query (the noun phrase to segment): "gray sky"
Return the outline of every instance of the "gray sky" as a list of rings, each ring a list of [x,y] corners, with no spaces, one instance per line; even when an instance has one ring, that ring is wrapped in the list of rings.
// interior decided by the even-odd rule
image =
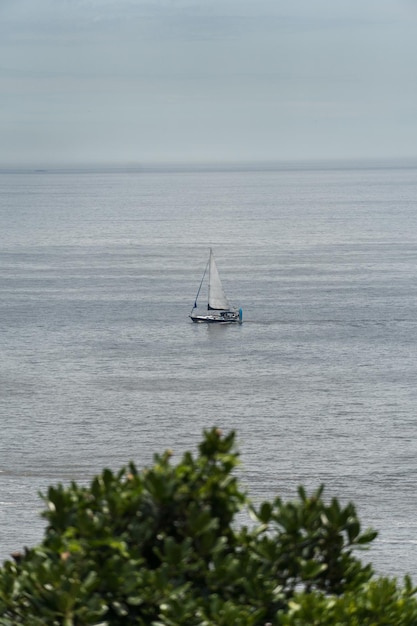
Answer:
[[[184,161],[234,161],[345,158],[417,157],[417,0],[0,0],[0,166],[87,163],[134,163]]]

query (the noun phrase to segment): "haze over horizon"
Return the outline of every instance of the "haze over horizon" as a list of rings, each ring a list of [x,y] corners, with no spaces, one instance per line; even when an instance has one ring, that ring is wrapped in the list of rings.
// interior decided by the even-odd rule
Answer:
[[[240,0],[61,0],[0,0],[0,80],[2,96],[0,122],[0,166],[96,164],[326,160],[335,159],[417,159],[417,37],[417,0],[363,0],[360,4],[341,0]]]

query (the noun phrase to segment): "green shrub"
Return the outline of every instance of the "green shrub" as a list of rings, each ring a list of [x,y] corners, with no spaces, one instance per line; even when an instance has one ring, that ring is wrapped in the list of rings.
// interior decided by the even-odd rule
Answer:
[[[353,503],[343,507],[336,498],[325,503],[322,486],[310,496],[300,487],[296,501],[284,503],[280,498],[253,508],[233,473],[238,461],[233,432],[224,436],[218,429],[205,432],[196,457],[187,452],[176,466],[170,463],[170,452],[155,456],[153,467],[139,472],[133,464],[115,474],[107,469],[87,487],[76,485],[51,487],[43,498],[47,506],[43,515],[47,523],[43,543],[5,562],[0,572],[0,626],[231,626],[260,626],[265,624],[358,625],[388,624],[406,626],[417,624],[417,606],[410,580],[405,580],[405,589],[399,589],[395,580],[375,579],[371,567],[363,564],[354,554],[355,549],[366,548],[376,535],[373,531],[362,532]],[[235,514],[244,510],[253,517],[253,525],[237,528]]]

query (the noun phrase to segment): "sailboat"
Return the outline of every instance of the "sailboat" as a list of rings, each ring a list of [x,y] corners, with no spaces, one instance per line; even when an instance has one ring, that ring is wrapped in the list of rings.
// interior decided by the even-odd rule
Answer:
[[[242,309],[237,310],[231,307],[225,294],[221,281],[212,249],[210,247],[210,254],[195,300],[190,316],[193,322],[218,323],[242,323]],[[209,270],[208,291],[208,299],[207,312],[199,313],[197,302],[204,279],[208,269]]]

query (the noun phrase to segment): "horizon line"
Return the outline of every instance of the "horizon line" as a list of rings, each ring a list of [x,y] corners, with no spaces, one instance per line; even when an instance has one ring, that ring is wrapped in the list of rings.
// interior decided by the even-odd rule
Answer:
[[[417,167],[417,155],[413,157],[338,157],[314,158],[234,160],[212,160],[150,161],[128,161],[124,162],[96,161],[63,162],[56,164],[46,162],[36,163],[31,162],[23,163],[0,163],[0,173],[25,172],[39,173],[72,171],[143,172],[170,172],[251,171],[268,171],[335,169],[380,169],[398,167],[403,168],[408,167],[413,168]]]

